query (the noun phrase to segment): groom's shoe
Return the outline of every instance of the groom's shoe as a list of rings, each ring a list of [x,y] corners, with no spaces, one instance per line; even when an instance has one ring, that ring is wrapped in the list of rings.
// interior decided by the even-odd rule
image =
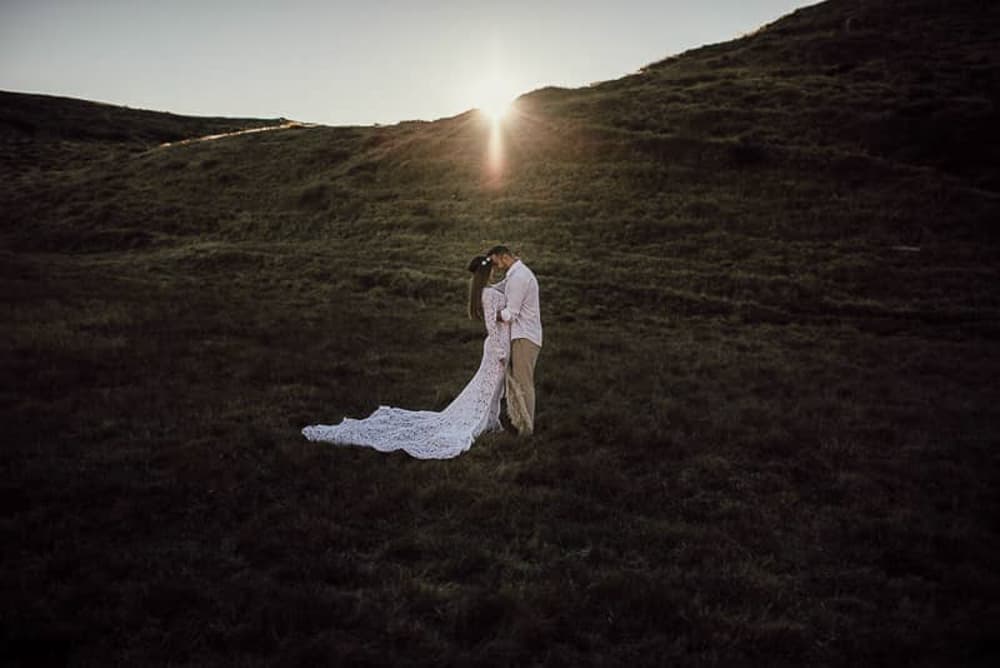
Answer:
[[[505,433],[508,433],[514,435],[518,435],[518,432],[510,420],[509,416],[506,415],[506,413],[502,412],[499,417],[500,423]]]
[[[533,425],[525,425],[517,426],[512,423],[511,428],[516,435],[520,438],[525,439],[530,438],[533,434]]]

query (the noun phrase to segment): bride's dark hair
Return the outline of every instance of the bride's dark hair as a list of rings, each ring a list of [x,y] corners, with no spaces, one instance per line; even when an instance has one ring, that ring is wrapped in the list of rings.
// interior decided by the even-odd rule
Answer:
[[[468,270],[473,274],[470,280],[469,289],[468,314],[471,319],[483,321],[484,317],[482,302],[482,291],[488,284],[492,269],[492,262],[489,256],[476,256],[469,263]]]

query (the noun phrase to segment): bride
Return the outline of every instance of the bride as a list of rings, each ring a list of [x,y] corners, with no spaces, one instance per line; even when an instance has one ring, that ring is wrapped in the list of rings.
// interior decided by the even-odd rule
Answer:
[[[487,334],[483,347],[483,355],[478,371],[457,397],[441,412],[408,410],[382,405],[366,419],[346,418],[338,425],[313,425],[303,428],[302,433],[308,440],[370,447],[385,452],[402,450],[418,459],[444,459],[454,457],[469,449],[475,438],[484,432],[500,430],[500,404],[504,391],[506,366],[510,350],[510,325],[498,320],[498,313],[504,308],[506,299],[499,287],[488,285],[493,265],[489,256],[477,256],[470,262],[469,270],[473,275],[470,281],[468,310],[470,318],[484,322]]]

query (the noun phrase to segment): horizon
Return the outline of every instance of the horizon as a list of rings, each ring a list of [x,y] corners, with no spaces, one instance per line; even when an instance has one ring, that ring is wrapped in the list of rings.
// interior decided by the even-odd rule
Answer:
[[[189,116],[278,118],[328,125],[370,125],[447,118],[478,108],[501,106],[524,94],[549,86],[577,88],[626,76],[654,62],[696,48],[737,38],[814,2],[798,0],[762,0],[751,3],[726,0],[691,8],[676,0],[665,3],[630,2],[610,8],[596,3],[574,4],[561,0],[542,9],[519,1],[499,7],[483,7],[448,1],[418,8],[393,0],[376,8],[302,0],[281,8],[262,3],[238,4],[229,0],[205,4],[183,1],[170,7],[117,1],[92,8],[78,2],[45,1],[4,6],[0,37],[0,89],[23,93],[76,98],[113,105]]]

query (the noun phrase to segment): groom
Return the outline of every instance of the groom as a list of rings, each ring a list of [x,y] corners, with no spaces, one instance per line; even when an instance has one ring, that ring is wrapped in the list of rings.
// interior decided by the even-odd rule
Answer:
[[[511,350],[509,368],[506,380],[507,411],[512,424],[522,437],[533,434],[535,409],[534,369],[542,344],[542,328],[540,314],[538,283],[534,273],[516,256],[506,246],[498,245],[486,252],[495,268],[507,271],[505,279],[496,286],[504,290],[507,304],[498,317],[511,325]]]

